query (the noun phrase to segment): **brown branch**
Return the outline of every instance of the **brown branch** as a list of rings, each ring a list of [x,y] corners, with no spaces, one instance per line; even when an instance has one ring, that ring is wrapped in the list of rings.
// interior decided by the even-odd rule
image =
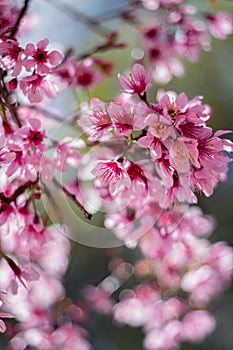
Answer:
[[[104,37],[109,36],[110,32],[108,28],[104,27],[101,23],[101,22],[82,13],[75,9],[65,4],[59,3],[58,2],[53,0],[50,0],[46,2],[72,17],[76,20],[84,24],[88,27],[94,32]]]
[[[111,10],[103,12],[101,15],[99,15],[97,20],[100,22],[107,21],[118,17],[122,19],[127,19],[128,15],[132,14],[130,13],[132,12],[142,5],[141,0],[138,0],[134,1],[126,7],[122,9]]]
[[[20,24],[28,9],[29,4],[30,0],[25,0],[24,3],[24,5],[21,10],[18,17],[13,29],[10,35],[11,38],[15,36],[17,33],[19,29]]]
[[[151,107],[149,102],[148,102],[146,93],[145,91],[143,95],[139,94],[138,93],[138,97],[142,100],[141,101],[145,102],[148,107],[150,108]]]
[[[9,111],[12,117],[15,121],[19,128],[20,127],[23,126],[22,125],[20,120],[18,116],[16,108],[8,102],[8,99],[10,94],[8,90],[4,81],[4,78],[6,74],[1,68],[0,71],[0,91],[1,95],[0,98],[0,102],[5,105],[5,106]]]
[[[50,118],[56,121],[61,122],[65,121],[65,118],[63,118],[60,116],[56,114],[41,107],[34,105],[30,105],[29,108],[37,112],[42,114],[45,117]]]
[[[92,214],[88,212],[78,200],[77,200],[75,195],[70,192],[54,178],[53,181],[57,187],[63,191],[67,196],[67,197],[71,199],[80,210],[83,214],[86,219],[91,220],[92,216]]]
[[[104,36],[109,36],[109,29],[103,26],[102,22],[110,20],[116,18],[126,19],[130,18],[130,14],[135,10],[142,5],[140,0],[133,0],[129,1],[130,3],[122,8],[104,11],[99,15],[94,18],[90,17],[71,7],[64,4],[58,3],[53,0],[48,1],[47,3],[61,10],[78,21],[84,24],[97,33]]]
[[[15,274],[16,276],[20,276],[21,270],[17,264],[16,264],[14,260],[7,255],[1,250],[0,251],[0,257],[4,258],[7,262],[10,267]]]
[[[33,185],[37,182],[33,182],[29,181],[24,184],[18,187],[18,189],[14,192],[12,196],[8,197],[7,197],[2,193],[0,193],[0,201],[2,205],[0,208],[0,214],[13,202],[17,199],[17,197],[24,193],[25,191],[31,187],[31,185]]]
[[[91,56],[96,53],[101,52],[112,49],[125,48],[126,46],[126,44],[121,42],[119,43],[116,42],[117,40],[118,35],[117,32],[112,32],[104,43],[97,46],[91,49],[84,53],[78,54],[80,55],[74,56],[78,59],[83,59]]]
[[[12,116],[19,128],[20,127],[22,126],[22,124],[19,118],[16,110],[13,105],[12,105],[9,103],[5,101],[5,104]]]

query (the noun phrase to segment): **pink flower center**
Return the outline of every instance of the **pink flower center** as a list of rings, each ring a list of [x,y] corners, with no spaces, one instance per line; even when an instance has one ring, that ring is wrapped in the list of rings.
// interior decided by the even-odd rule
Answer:
[[[35,60],[39,63],[45,63],[47,59],[47,51],[44,51],[40,49],[37,49],[37,50],[33,57],[34,57]]]

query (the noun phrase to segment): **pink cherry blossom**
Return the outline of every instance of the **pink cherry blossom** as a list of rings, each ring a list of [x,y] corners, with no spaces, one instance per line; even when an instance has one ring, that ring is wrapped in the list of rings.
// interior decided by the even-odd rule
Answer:
[[[178,320],[174,320],[166,324],[166,326],[160,329],[155,329],[149,332],[146,336],[144,340],[144,345],[146,349],[151,350],[160,350],[162,349],[167,350],[171,350],[179,348],[180,334],[181,326],[179,321]]]
[[[110,134],[109,131],[113,128],[112,121],[107,111],[106,112],[106,107],[104,103],[100,100],[96,98],[90,99],[90,109],[85,110],[81,112],[81,116],[78,123],[88,135],[88,139],[92,142],[99,140],[104,140],[110,138]]]
[[[114,103],[111,102],[107,110],[110,117],[114,126],[114,128],[118,136],[129,136],[132,132],[134,120],[133,122],[132,106],[131,105],[126,103],[123,105],[118,104]]]
[[[5,322],[1,319],[0,320],[0,333],[4,333],[7,329]],[[6,313],[0,312],[0,317],[3,318],[14,318],[14,316],[8,313]]]
[[[209,259],[209,263],[211,267],[218,271],[221,280],[225,283],[227,283],[231,280],[233,271],[233,253],[232,248],[226,245],[226,243],[222,242],[218,242],[213,245],[210,249]]]
[[[6,144],[6,140],[3,134],[0,134],[0,168],[2,168],[4,166],[9,166],[14,160],[16,156],[14,152],[12,152],[8,149]]]
[[[21,80],[19,85],[23,92],[28,98],[31,103],[38,103],[42,101],[45,96],[51,99],[57,98],[58,94],[58,85],[52,80],[50,76],[45,76],[37,74],[33,74],[32,76],[25,77]]]
[[[53,338],[54,346],[58,349],[61,345],[63,350],[75,350],[78,344],[78,346],[80,350],[91,350],[91,346],[90,345],[85,338],[85,331],[76,325],[64,324],[64,325],[58,328],[53,334]]]
[[[165,116],[154,114],[149,114],[145,120],[145,124],[149,126],[149,130],[148,128],[149,133],[162,141],[166,140],[168,137],[175,138],[176,138],[175,130],[171,122],[164,117]]]
[[[6,1],[6,2],[3,0],[2,3],[1,5],[0,3],[1,8],[1,12],[0,21],[1,21],[0,32],[1,36],[5,34],[5,35],[9,36],[10,31],[11,33],[12,28],[14,25],[16,20],[17,20],[19,13],[20,10],[18,8],[14,7],[10,7],[9,1],[7,0]]]
[[[123,163],[119,161],[107,161],[103,162],[99,162],[95,167],[92,172],[97,178],[101,185],[107,186],[108,185],[109,186],[109,190],[111,195],[115,195],[116,194],[125,187],[129,188],[131,185],[131,181],[129,176],[124,168],[124,161]]]
[[[166,119],[170,122],[172,122],[176,124],[174,125],[178,125],[182,123],[186,118],[185,110],[186,112],[187,110],[188,99],[185,93],[181,93],[176,97],[174,94],[173,96],[165,93],[158,96],[159,104],[154,106],[154,108],[159,109],[161,108],[163,110],[163,114]]]
[[[162,156],[162,148],[163,146],[161,141],[157,138],[153,136],[148,132],[146,136],[141,137],[137,142],[140,147],[146,148],[150,149],[150,154],[152,159],[157,160],[155,159],[160,159]]]
[[[87,58],[82,61],[77,61],[73,57],[68,59],[58,68],[56,73],[67,83],[70,88],[82,87],[87,88],[93,88],[94,85],[99,83],[102,81],[103,75],[100,71],[96,71],[96,64],[94,60],[90,57]]]
[[[143,2],[145,7],[153,13],[149,18],[148,24],[144,24],[140,17],[138,19],[142,26],[141,30],[142,34],[142,46],[145,52],[145,57],[149,62],[152,67],[153,72],[152,76],[155,81],[161,84],[165,84],[171,80],[173,76],[182,76],[184,73],[184,67],[182,61],[182,57],[187,57],[190,61],[194,62],[198,60],[200,56],[200,52],[201,48],[207,51],[210,50],[210,37],[204,20],[200,21],[195,7],[188,5],[182,5],[182,1],[177,0],[171,1],[155,1],[147,1]]]
[[[233,18],[231,14],[229,13],[223,12],[219,12],[214,15],[211,14],[207,15],[208,22],[209,26],[209,30],[212,35],[218,39],[219,39],[223,40],[227,38],[227,36],[232,34],[233,32]]]
[[[130,325],[134,327],[142,326],[146,321],[147,320],[150,313],[150,308],[147,307],[146,303],[141,300],[138,298],[131,297],[133,298],[127,298],[121,301],[121,303],[117,304],[114,308],[114,318],[117,322]]]
[[[6,39],[5,37],[5,40],[0,43],[0,55],[1,53],[0,65],[2,69],[7,70],[13,68],[13,70],[12,75],[15,76],[19,75],[21,71],[22,67],[22,58],[23,50],[19,45],[19,44],[16,40],[10,39]]]
[[[142,96],[143,96],[146,91],[150,89],[152,85],[151,85],[150,81],[152,76],[152,72],[151,68],[147,74],[145,70],[145,69],[142,65],[138,64],[135,64],[132,69],[132,73],[129,74],[127,78],[119,74],[118,77],[122,86],[125,90],[125,92],[127,92],[133,94],[138,94]]]
[[[143,186],[143,188],[142,189],[145,194],[148,189],[148,183],[147,178],[143,170],[140,166],[140,165],[136,163],[133,163],[128,167],[127,172],[132,183],[133,188],[135,185],[135,189],[137,193],[141,191],[141,186]]]
[[[69,166],[76,168],[79,167],[80,163],[80,157],[77,152],[77,150],[83,149],[86,147],[86,143],[80,138],[79,139],[75,139],[71,137],[66,137],[66,138],[57,143],[55,148],[54,165],[58,170],[62,172],[66,172],[67,171]],[[45,157],[43,162],[46,164],[47,160],[47,157]]]
[[[50,73],[52,67],[53,68],[59,65],[62,61],[62,55],[58,51],[54,50],[48,53],[46,49],[49,43],[48,39],[43,39],[45,40],[41,40],[35,45],[31,43],[26,45],[26,47],[23,53],[27,56],[26,57],[23,62],[24,65],[27,71],[31,71],[32,69],[36,69],[36,73],[41,74],[46,74]]]
[[[215,298],[219,295],[221,291],[221,287],[217,282],[219,278],[218,272],[213,269],[208,265],[204,265],[198,268],[188,271],[184,276],[181,283],[182,289],[190,294],[190,298],[193,303],[199,307],[205,305]]]
[[[194,310],[196,311],[191,311],[185,315],[184,319],[182,321],[182,336],[183,340],[198,343],[204,340],[206,336],[210,334],[214,329],[216,325],[215,319],[206,311],[202,310]]]
[[[144,0],[143,2],[143,6],[149,10],[156,10],[159,6],[160,5],[166,6],[173,5],[181,4],[184,0]]]
[[[84,290],[84,294],[86,299],[92,306],[95,310],[100,312],[104,314],[108,314],[111,313],[114,303],[113,299],[110,297],[109,293],[102,288],[97,287],[87,286]]]
[[[185,142],[180,138],[174,141],[168,140],[166,144],[168,148],[169,152],[169,160],[172,167],[179,173],[189,173],[190,169],[190,157],[188,149],[186,146]]]
[[[209,138],[201,140],[198,144],[199,160],[201,165],[201,169],[194,172],[194,182],[195,186],[200,189],[208,196],[212,194],[218,180],[224,181],[227,171],[227,165],[230,160],[229,158],[225,157],[224,153],[225,149],[229,151],[232,147],[231,141],[226,144],[224,140],[218,137],[214,136]]]

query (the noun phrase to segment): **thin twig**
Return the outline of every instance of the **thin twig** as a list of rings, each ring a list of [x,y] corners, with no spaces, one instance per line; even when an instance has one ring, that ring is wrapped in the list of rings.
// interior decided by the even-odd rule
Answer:
[[[29,4],[30,0],[25,0],[24,3],[24,5],[21,10],[18,17],[13,29],[10,35],[11,38],[15,36],[17,33],[18,32],[21,21],[25,15],[28,9]]]
[[[53,0],[46,1],[46,2],[72,17],[82,23],[89,27],[91,30],[100,35],[105,37],[109,36],[110,32],[109,29],[108,29],[101,24],[100,21],[96,20],[95,19],[90,17],[67,5],[58,2]]]
[[[77,206],[83,214],[86,219],[91,220],[92,216],[92,214],[88,212],[78,200],[77,200],[75,195],[70,192],[54,178],[53,181],[57,187],[63,191]]]
[[[53,208],[54,211],[58,218],[61,225],[62,225],[63,219],[62,212],[59,207],[59,206],[56,201],[52,193],[48,187],[45,183],[41,181],[43,186],[43,189],[47,197],[52,204]],[[44,222],[44,226],[46,226],[47,222],[49,219],[49,209],[47,213],[46,211],[46,216]]]
[[[16,108],[14,106],[7,102],[5,102],[5,104],[12,116],[16,123],[17,123],[18,127],[21,127],[22,125],[22,124],[18,116]]]
[[[113,45],[109,45],[106,43],[99,45],[89,50],[88,51],[75,56],[77,60],[78,59],[84,59],[93,55],[96,53],[105,51],[111,49],[124,48],[125,46],[125,44],[124,43],[114,44]]]
[[[145,91],[143,95],[139,94],[138,95],[138,96],[142,101],[146,103],[146,105],[150,108],[151,107],[149,102],[148,102],[146,93]]]
[[[6,87],[4,80],[4,78],[6,74],[1,68],[0,71],[0,92],[1,94],[0,99],[1,103],[3,103],[9,111],[10,112],[12,117],[15,121],[19,128],[20,126],[21,128],[22,124],[17,113],[17,109],[12,105],[8,102],[9,96],[10,94]]]
[[[39,113],[43,114],[44,117],[50,118],[54,120],[59,122],[63,122],[65,119],[56,114],[41,107],[36,106],[34,105],[30,105],[30,109],[31,109]]]
[[[138,7],[141,5],[141,0],[138,0],[123,9],[117,9],[106,11],[101,14],[98,16],[96,21],[101,22],[106,21],[119,17],[119,18],[123,18],[125,17],[132,12]]]
[[[24,184],[18,187],[18,189],[14,192],[12,196],[8,197],[7,197],[2,193],[0,193],[0,203],[4,203],[3,204],[0,208],[0,214],[13,202],[17,199],[17,197],[24,193],[27,189],[31,187],[32,184],[33,186],[36,182],[29,181]]]
[[[118,37],[118,33],[114,31],[107,37],[105,42],[92,48],[87,51],[80,54],[76,56],[75,55],[76,59],[83,59],[91,56],[96,53],[112,49],[123,48],[127,47],[126,46],[126,44],[122,42],[118,43],[117,42]]]

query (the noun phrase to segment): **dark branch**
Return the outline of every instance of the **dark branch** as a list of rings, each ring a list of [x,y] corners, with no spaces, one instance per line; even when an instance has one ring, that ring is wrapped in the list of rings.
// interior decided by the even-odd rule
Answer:
[[[34,105],[30,105],[30,109],[31,109],[39,113],[43,114],[44,117],[50,118],[54,120],[59,122],[63,122],[65,119],[66,118],[61,118],[63,117],[53,113],[52,112],[40,107]]]
[[[8,102],[10,94],[6,87],[4,80],[6,73],[7,72],[3,71],[0,67],[0,101],[3,105],[4,104],[11,114],[12,117],[15,121],[18,126],[19,127],[23,126],[22,125],[17,113],[17,109],[11,104]]]
[[[13,29],[11,33],[10,37],[14,37],[17,33],[18,32],[21,21],[25,15],[27,11],[29,4],[30,0],[25,0],[24,5],[21,10],[18,17]]]
[[[92,214],[90,214],[76,198],[76,196],[70,192],[54,178],[54,180],[53,180],[56,186],[64,192],[64,194],[66,194],[68,198],[70,198],[80,210],[83,214],[86,219],[91,220],[92,216]]]
[[[129,15],[141,5],[141,0],[136,0],[138,1],[135,1],[131,4],[130,4],[126,7],[118,9],[111,10],[104,12],[98,16],[97,20],[100,22],[107,21],[118,17],[119,18],[127,18],[128,14]]]
[[[105,37],[109,36],[110,32],[109,29],[103,26],[100,21],[94,19],[82,13],[77,10],[72,8],[67,5],[58,2],[53,0],[48,1],[47,3],[53,6],[62,11],[62,12],[67,14],[76,20],[82,23],[88,27],[93,31],[98,34]]]
[[[97,53],[112,49],[125,48],[127,44],[123,43],[116,43],[114,38],[111,42],[111,37],[116,34],[113,32],[110,36],[108,40],[104,43],[97,46],[91,49],[86,52],[80,54],[76,56],[74,56],[78,59],[84,59],[93,55],[96,53]]]
[[[145,91],[143,95],[139,94],[138,95],[141,100],[146,103],[146,105],[150,108],[151,107],[147,99],[147,96]]]
[[[0,214],[13,202],[17,199],[17,197],[21,195],[22,194],[33,185],[37,182],[33,182],[29,181],[24,184],[18,187],[18,189],[14,192],[12,196],[8,197],[7,197],[2,193],[0,193],[0,201],[2,205],[1,204],[0,210]]]

